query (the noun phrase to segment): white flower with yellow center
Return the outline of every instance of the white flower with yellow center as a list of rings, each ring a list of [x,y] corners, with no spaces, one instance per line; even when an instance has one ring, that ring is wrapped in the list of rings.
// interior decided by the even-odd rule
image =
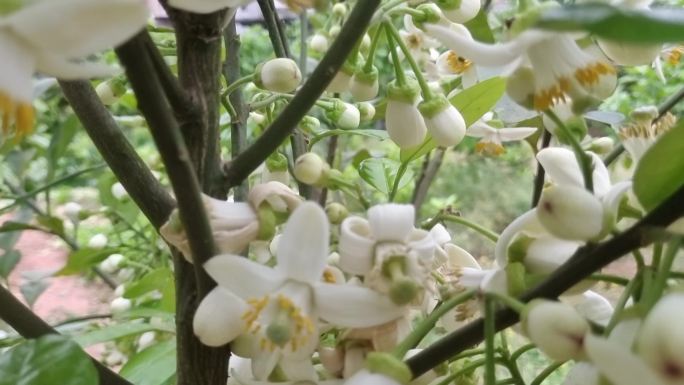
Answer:
[[[637,108],[632,114],[632,122],[622,127],[618,134],[623,145],[636,164],[648,149],[652,146],[661,135],[674,127],[677,122],[677,118],[669,112],[656,121],[659,112],[655,106]]]
[[[477,83],[478,79],[477,70],[471,61],[463,57],[458,55],[455,51],[447,50],[439,56],[436,62],[438,73],[444,76],[460,76],[463,88],[467,88]]]
[[[526,30],[509,42],[496,44],[487,44],[475,41],[459,32],[442,25],[425,23],[424,28],[427,33],[441,41],[445,46],[467,59],[479,65],[488,66],[505,66],[516,62],[520,64],[528,62],[534,74],[534,84],[533,107],[538,110],[545,110],[568,97],[578,100],[589,98],[603,99],[610,95],[614,89],[617,81],[615,69],[610,64],[583,51],[568,34],[553,33],[536,30]]]
[[[538,128],[532,127],[505,127],[497,128],[492,125],[500,123],[491,119],[492,114],[490,113],[471,125],[466,132],[466,136],[482,138],[475,146],[475,150],[479,153],[483,153],[489,155],[501,155],[506,151],[502,144],[505,142],[520,141],[536,132]]]
[[[77,79],[111,75],[112,69],[102,64],[82,61],[88,56],[121,43],[143,28],[149,14],[144,2],[137,0],[112,0],[102,1],[80,0],[52,0],[32,3],[8,14],[0,16],[0,56],[2,60],[0,75],[0,125],[4,134],[8,134],[13,123],[15,138],[21,138],[32,131],[34,123],[34,112],[32,106],[32,78],[35,72],[57,77],[61,79]]]
[[[368,211],[368,220],[354,216],[346,218],[340,226],[340,237],[338,249],[340,256],[339,265],[341,269],[351,274],[364,276],[364,284],[380,292],[388,294],[395,303],[402,305],[410,303],[417,304],[421,303],[432,265],[434,255],[435,243],[429,233],[414,227],[415,212],[413,205],[389,204],[372,206]]]
[[[255,344],[250,355],[254,377],[258,380],[265,380],[278,364],[289,380],[313,380],[315,376],[310,358],[319,341],[318,326],[318,317],[337,327],[364,327],[382,324],[400,316],[404,310],[394,305],[387,297],[366,288],[349,285],[327,283],[323,281],[329,242],[329,224],[324,211],[316,203],[307,202],[301,204],[291,216],[278,243],[275,268],[271,268],[236,255],[221,255],[213,258],[204,265],[207,272],[219,285],[202,300],[194,319],[194,331],[202,342],[211,346],[219,346],[229,342],[241,335],[247,335]]]

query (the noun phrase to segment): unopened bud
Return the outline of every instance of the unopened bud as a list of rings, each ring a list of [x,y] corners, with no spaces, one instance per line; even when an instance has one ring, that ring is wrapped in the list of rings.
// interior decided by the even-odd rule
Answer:
[[[370,71],[367,72],[363,69],[355,72],[350,81],[350,91],[354,99],[358,101],[367,101],[373,99],[378,95],[379,87],[379,80],[378,82],[379,74],[376,67],[372,67]]]
[[[121,264],[125,258],[122,254],[111,254],[104,260],[99,264],[100,269],[106,273],[115,273],[119,268]]]
[[[481,8],[480,0],[436,0],[435,3],[440,7],[446,18],[455,23],[463,24],[469,21],[475,17]]]
[[[376,110],[372,103],[367,102],[363,102],[361,103],[357,103],[356,106],[358,109],[360,113],[360,118],[361,122],[368,122],[372,120],[375,116],[376,112]]]
[[[325,176],[330,167],[327,163],[316,154],[311,152],[307,152],[296,159],[294,167],[294,174],[296,179],[303,183],[311,185],[317,185],[323,183],[325,180]]]
[[[112,195],[118,200],[123,200],[128,197],[128,193],[124,187],[120,182],[117,182],[112,185],[111,190]]]
[[[113,300],[110,304],[110,308],[113,314],[114,313],[121,313],[130,309],[132,305],[132,304],[131,300],[125,298],[119,297]]]
[[[534,105],[535,81],[535,76],[533,71],[530,67],[522,66],[517,69],[507,78],[506,91],[507,95],[514,101],[520,105],[529,109],[532,109]]]
[[[347,12],[347,8],[345,4],[343,3],[336,3],[332,8],[332,14],[338,17],[343,17],[345,16]]]
[[[336,202],[332,202],[327,205],[325,209],[327,215],[329,220],[333,224],[340,224],[349,214],[349,212],[345,206],[341,204]]]
[[[552,359],[559,361],[563,361],[580,358],[583,354],[583,340],[585,335],[589,330],[589,324],[572,306],[559,302],[539,299],[529,303],[521,316],[523,329],[531,341],[543,352]]]
[[[321,34],[318,33],[313,35],[310,42],[310,46],[311,50],[312,50],[319,53],[324,53],[328,50],[329,46],[328,38]]]
[[[614,140],[609,137],[602,137],[593,139],[588,150],[598,154],[606,154],[610,152],[614,147]]]
[[[568,185],[554,186],[545,189],[537,207],[537,217],[548,232],[562,239],[587,241],[595,238],[601,234],[603,227],[603,207],[600,201],[592,194],[583,188]]]
[[[320,128],[320,121],[316,118],[308,115],[303,117],[298,126],[300,129],[306,133],[312,134]]]
[[[438,147],[450,147],[459,144],[464,138],[466,131],[466,124],[460,112],[442,95],[441,96],[423,102],[419,105],[419,109],[424,119],[428,131],[431,135]]]
[[[354,105],[340,101],[335,103],[335,107],[327,111],[326,112],[327,117],[336,125],[342,129],[355,129],[359,127],[360,121],[360,112]]]
[[[80,213],[81,213],[83,209],[81,205],[75,202],[69,202],[64,205],[63,211],[64,209],[64,215],[68,218],[73,222],[78,222],[80,219]]]
[[[653,45],[643,44],[633,44],[609,40],[603,39],[597,39],[597,43],[605,55],[618,65],[635,66],[650,64],[652,63],[661,51],[662,46],[658,44]]]
[[[89,248],[97,249],[101,249],[107,246],[108,239],[107,239],[106,235],[102,234],[103,233],[98,233],[90,238],[88,245]]]
[[[277,58],[268,61],[260,65],[255,73],[255,82],[258,86],[273,92],[289,93],[295,90],[299,85],[302,79],[302,75],[295,61],[288,58]]]

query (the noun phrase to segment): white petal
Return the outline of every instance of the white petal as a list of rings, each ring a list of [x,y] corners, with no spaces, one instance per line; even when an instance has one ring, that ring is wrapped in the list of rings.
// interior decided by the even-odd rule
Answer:
[[[575,309],[582,315],[591,321],[603,326],[607,325],[611,318],[613,313],[613,308],[610,302],[603,296],[591,290],[588,290],[581,294],[580,299],[574,303]]]
[[[489,137],[496,133],[496,129],[481,121],[477,121],[470,126],[467,130],[466,135],[472,137],[480,138]]]
[[[301,360],[287,359],[282,359],[279,364],[280,368],[288,380],[295,381],[314,381],[318,378],[310,357]]]
[[[584,362],[578,362],[571,368],[562,384],[563,385],[599,385],[599,374],[596,368],[592,365],[588,363]]]
[[[390,204],[373,205],[368,211],[368,221],[374,238],[379,242],[388,241],[404,242],[414,228],[415,210],[413,205],[401,204]]]
[[[608,193],[611,187],[610,174],[602,160],[598,155],[592,152],[587,153],[591,156],[593,163],[593,171],[592,175],[593,189],[594,193],[599,197],[603,197],[604,195]]]
[[[281,272],[289,278],[305,282],[312,282],[318,280],[323,272],[329,252],[329,223],[325,212],[318,204],[311,202],[305,202],[298,206],[290,217],[286,225],[278,244],[276,269]]]
[[[621,385],[666,385],[656,374],[654,371],[628,349],[614,342],[590,334],[586,334],[584,341],[585,345],[585,350],[590,359],[597,367],[600,373],[613,383]]]
[[[8,17],[8,23],[14,31],[28,42],[38,49],[56,53],[69,57],[81,57],[110,48],[123,42],[141,30],[146,24],[149,14],[148,10],[144,2],[139,0],[118,0],[104,1],[82,0],[63,0],[59,1],[42,1],[26,7]]]
[[[451,240],[451,236],[445,227],[441,224],[437,224],[430,230],[430,234],[438,245],[443,245]]]
[[[604,207],[605,212],[613,217],[617,216],[619,205],[622,200],[623,195],[632,187],[632,181],[624,181],[615,184],[609,189],[602,199],[602,203]]]
[[[2,61],[0,73],[0,93],[5,93],[13,99],[26,103],[32,101],[32,78],[35,67],[35,57],[28,47],[3,28],[0,28],[0,55]]]
[[[203,194],[203,202],[208,214],[211,226],[215,229],[226,230],[240,228],[248,225],[257,221],[257,216],[251,205],[245,202],[229,202],[210,197]]]
[[[244,301],[229,291],[220,287],[216,287],[204,298],[198,307],[193,320],[193,329],[195,334],[203,344],[210,346],[222,346],[236,338],[239,335],[245,332],[247,326],[241,317],[244,314],[248,307]]]
[[[494,45],[481,43],[441,25],[431,24],[426,23],[424,27],[427,33],[434,37],[447,47],[456,52],[461,56],[471,60],[479,65],[490,66],[499,66],[504,65],[513,61],[523,54],[528,46],[538,42],[547,38],[547,34],[541,33],[537,31],[526,31],[513,40],[509,42]]]
[[[340,255],[339,264],[341,269],[351,274],[363,275],[372,269],[374,248],[376,241],[372,239],[370,226],[367,220],[359,217],[348,217],[342,223],[340,227],[340,235],[338,247],[338,251]]]
[[[543,236],[532,241],[528,248],[524,263],[526,267],[531,273],[548,274],[555,270],[569,259],[582,244],[579,242],[564,240],[549,236]]]
[[[584,187],[584,182],[581,170],[578,164],[574,152],[565,148],[553,147],[540,150],[537,155],[537,159],[541,164],[545,171],[548,178],[554,183],[561,185],[570,185],[578,187]]]
[[[213,228],[213,234],[216,246],[221,253],[228,254],[234,254],[239,253],[246,249],[250,242],[256,239],[258,235],[259,227],[258,221],[238,229],[222,231],[215,228]]]
[[[215,12],[222,9],[240,7],[254,0],[169,0],[169,5],[175,8],[191,12],[203,14]]]
[[[482,279],[481,286],[481,290],[486,293],[490,293],[490,292],[508,295],[508,281],[506,271],[503,269],[490,270],[487,275]]]
[[[512,141],[516,141],[521,140],[533,134],[538,130],[534,127],[511,127],[509,128],[502,128],[498,130],[498,136],[502,142]]]
[[[426,137],[427,129],[424,119],[416,106],[402,101],[392,100],[388,100],[387,104],[385,117],[386,121],[386,129],[391,140],[397,144],[402,149],[414,147],[420,145]]]
[[[468,252],[464,249],[454,244],[449,243],[444,246],[444,248],[447,254],[448,258],[447,264],[451,267],[465,267],[470,268],[481,269],[480,265],[474,257]]]
[[[314,288],[314,296],[315,306],[319,313],[321,318],[337,326],[346,327],[366,327],[378,325],[396,319],[404,313],[404,309],[395,305],[388,297],[366,288],[349,285],[318,283]]]
[[[219,255],[211,259],[204,264],[205,269],[210,276],[221,286],[231,291],[240,297],[244,299],[259,297],[271,292],[283,283],[284,279],[283,275],[273,269],[255,262],[243,257],[232,255]]]
[[[278,348],[274,351],[267,351],[263,350],[258,354],[252,358],[252,370],[254,377],[258,380],[266,380],[273,371],[281,358],[281,354]]]
[[[399,382],[385,375],[377,373],[371,373],[366,369],[362,369],[350,378],[343,384],[348,385],[400,385]]]
[[[507,250],[509,245],[512,240],[520,231],[537,232],[544,232],[543,228],[537,218],[536,209],[532,209],[517,218],[506,227],[499,237],[495,249],[495,259],[498,265],[502,267],[507,265],[508,260],[507,255]]]
[[[86,79],[101,77],[108,77],[116,74],[120,70],[104,63],[94,62],[75,62],[67,59],[63,56],[42,52],[37,58],[36,71],[65,80]]]
[[[406,242],[411,252],[416,253],[421,261],[428,263],[433,259],[435,251],[437,245],[429,232],[421,229],[412,229]]]

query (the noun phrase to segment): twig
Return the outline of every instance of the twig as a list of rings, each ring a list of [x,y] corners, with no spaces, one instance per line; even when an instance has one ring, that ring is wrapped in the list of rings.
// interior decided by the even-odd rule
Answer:
[[[47,334],[58,334],[54,329],[35,314],[15,297],[4,287],[0,284],[0,318],[6,322],[22,336],[29,339],[37,338]],[[100,385],[133,385],[95,359],[91,359],[98,372],[99,378]],[[56,361],[55,364],[60,364]]]
[[[176,76],[173,74],[160,53],[156,45],[148,33],[144,33],[140,36],[145,45],[145,47],[151,59],[157,74],[159,76],[160,82],[169,103],[176,114],[186,115],[197,112],[191,110],[195,107],[190,101],[186,93],[181,86]]]
[[[280,26],[278,17],[273,0],[258,0],[257,2],[263,15],[265,24],[268,31],[269,35],[276,57],[289,57],[289,49],[286,38],[282,33],[282,27]]]
[[[537,161],[537,172],[534,181],[533,193],[531,206],[532,208],[536,207],[540,199],[544,184],[545,176],[545,171],[541,163]],[[552,136],[550,132],[545,128],[542,133],[542,144],[540,150],[548,147],[550,143]]]
[[[310,77],[287,106],[265,132],[255,142],[228,165],[225,169],[225,184],[229,187],[237,186],[253,172],[287,137],[295,128],[298,123],[314,104],[338,71],[358,40],[363,34],[380,0],[367,0],[357,3],[337,38]]]
[[[523,303],[535,298],[555,298],[574,285],[615,260],[635,249],[646,246],[654,241],[653,229],[666,227],[684,214],[684,185],[678,190],[642,219],[627,230],[604,242],[594,245],[590,244],[581,248],[564,264],[540,284],[523,294],[520,299]],[[481,342],[484,336],[484,319],[479,319],[444,337],[432,345],[406,361],[415,377],[419,376],[433,367],[466,349]],[[513,325],[518,321],[518,314],[509,308],[505,308],[496,312],[495,319],[496,330],[501,330]]]
[[[104,159],[130,196],[156,229],[165,223],[175,204],[173,199],[155,177],[127,140],[114,120],[110,113],[100,101],[95,91],[88,81],[58,81],[64,94],[93,142]]]
[[[335,163],[334,163],[338,146],[339,138],[336,134],[329,139],[327,149],[326,161],[331,167],[335,168]],[[328,188],[324,188],[320,190],[320,195],[318,198],[318,202],[323,206],[325,206],[327,198],[328,192]]]
[[[415,208],[416,218],[419,218],[420,210],[427,196],[428,191],[438,172],[442,164],[445,154],[445,150],[440,148],[435,150],[434,154],[428,159],[426,156],[424,166],[418,179],[413,194],[412,203]]]

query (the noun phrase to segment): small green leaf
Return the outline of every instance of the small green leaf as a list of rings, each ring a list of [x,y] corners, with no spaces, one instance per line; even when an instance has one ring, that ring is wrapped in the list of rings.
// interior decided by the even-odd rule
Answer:
[[[659,140],[643,155],[636,168],[633,180],[633,190],[639,201],[647,210],[651,210],[671,195],[684,184],[684,142],[684,124],[679,124],[661,136]]]
[[[141,296],[154,290],[161,292],[162,296],[159,306],[162,310],[173,311],[175,308],[175,289],[174,276],[170,269],[166,268],[159,268],[145,275],[138,281],[129,286],[124,293],[124,298],[136,298]]]
[[[487,18],[487,13],[485,9],[481,9],[479,13],[471,20],[464,24],[470,32],[472,36],[475,40],[480,41],[486,43],[494,43],[495,41],[494,36],[489,25]]]
[[[19,262],[21,258],[21,252],[17,250],[9,250],[4,253],[0,258],[0,276],[6,279]]]
[[[59,218],[52,216],[41,215],[37,217],[38,223],[45,227],[51,232],[58,235],[64,234],[64,227],[63,220]]]
[[[505,92],[506,82],[505,78],[501,77],[495,77],[486,80],[466,89],[450,98],[450,103],[457,108],[463,117],[467,127],[472,124],[493,108]],[[400,158],[401,162],[410,162],[426,154],[436,147],[436,145],[429,134],[423,143],[416,147],[409,149],[402,149],[400,153]]]
[[[369,137],[381,140],[385,140],[389,137],[385,130],[368,129],[354,129],[350,130],[336,129],[331,130],[327,130],[311,138],[309,144],[309,150],[319,141],[327,137],[333,136],[350,135],[355,135]]]
[[[36,339],[30,340],[0,355],[0,385],[44,385],[48,384],[71,385],[95,385],[99,383],[97,371],[91,359],[77,344],[67,337],[59,335],[47,335]]]
[[[157,325],[147,324],[149,323],[131,322],[110,325],[75,336],[74,339],[79,345],[85,347],[104,342],[115,340],[123,337],[140,334],[148,331],[159,330],[171,332],[171,329],[166,329]]]
[[[32,307],[40,295],[47,289],[49,283],[45,280],[47,272],[43,271],[26,271],[22,273],[24,279],[19,289],[29,306]]]
[[[176,345],[174,340],[168,340],[149,347],[131,357],[121,369],[120,374],[131,382],[137,385],[162,385],[176,375]]]
[[[370,158],[361,162],[359,169],[359,175],[368,183],[382,193],[387,195],[391,190],[400,165],[398,162],[385,158]],[[413,176],[413,172],[409,169],[404,174],[401,179],[398,187],[400,189],[409,183]]]
[[[67,263],[62,269],[55,273],[55,275],[70,275],[82,272],[100,262],[110,255],[114,253],[116,249],[97,249],[85,248],[76,251],[69,255]]]
[[[684,8],[656,8],[648,10],[629,9],[625,7],[617,8],[604,3],[588,3],[552,8],[543,13],[537,23],[535,27],[559,31],[587,31],[600,37],[617,41],[640,43],[654,43],[679,42],[684,40]]]

